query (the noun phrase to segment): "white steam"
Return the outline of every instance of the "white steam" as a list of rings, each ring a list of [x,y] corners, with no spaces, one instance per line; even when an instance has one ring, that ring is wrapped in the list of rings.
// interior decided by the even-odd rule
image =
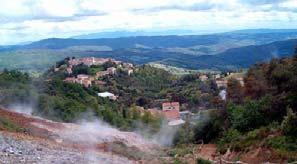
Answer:
[[[28,115],[32,115],[33,109],[32,105],[28,104],[12,104],[8,106],[8,110],[11,111],[18,113],[20,113]]]
[[[66,128],[58,132],[58,134],[62,139],[74,142],[78,142],[93,147],[94,149],[96,148],[96,144],[105,143],[120,142],[126,145],[127,146],[133,146],[138,148],[138,149],[146,151],[152,148],[153,144],[145,139],[141,136],[135,133],[131,132],[124,132],[112,127],[106,123],[98,119],[95,119],[91,121],[83,120],[80,121],[76,124],[63,124]]]
[[[178,130],[178,127],[168,126],[167,121],[166,123],[164,122],[161,127],[159,131],[159,132],[154,135],[153,136],[152,138],[153,142],[158,144],[162,146],[172,146],[174,138]]]
[[[157,133],[156,131],[155,133],[150,132],[150,127],[149,127],[145,125],[141,122],[136,122],[138,126],[137,127],[134,131],[134,133],[138,134],[144,138],[148,141],[153,143],[157,145],[164,146],[172,146],[174,137],[177,132],[179,127],[177,126],[169,126],[167,121],[164,120],[161,125],[161,126]]]

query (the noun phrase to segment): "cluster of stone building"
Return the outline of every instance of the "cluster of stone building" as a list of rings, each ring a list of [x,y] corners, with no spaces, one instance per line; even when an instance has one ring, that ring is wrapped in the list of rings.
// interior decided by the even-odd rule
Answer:
[[[110,58],[103,58],[87,57],[89,58],[70,59],[68,62],[68,66],[66,69],[67,73],[71,75],[73,67],[82,64],[89,66],[89,67],[93,65],[101,65],[107,62],[111,62],[117,65],[118,68],[121,68],[127,71],[128,75],[132,75],[134,67],[133,64],[115,60]],[[82,85],[85,87],[89,87],[93,85],[93,84],[98,85],[103,85],[106,83],[103,81],[98,80],[98,78],[109,75],[113,75],[116,74],[117,68],[113,67],[110,67],[106,69],[108,70],[102,71],[98,71],[95,76],[88,75],[84,74],[80,74],[75,77],[68,77],[63,80],[66,82],[73,83],[77,83]]]
[[[210,79],[214,79],[219,89],[220,88],[227,88],[228,79],[229,79],[228,77],[233,77],[231,76],[235,73],[227,73],[227,77],[223,77],[221,74],[215,74],[208,76],[205,74],[203,74],[199,75],[199,79],[203,82],[204,82]],[[244,86],[244,79],[241,77],[235,77],[234,79],[238,80],[241,85]]]
[[[225,101],[226,99],[227,93],[226,89],[228,85],[228,81],[230,78],[234,78],[235,79],[239,82],[242,87],[244,86],[244,79],[243,77],[239,77],[233,76],[236,74],[234,73],[230,73],[230,72],[224,75],[220,74],[215,74],[211,75],[201,74],[199,75],[199,79],[203,82],[204,82],[210,79],[215,80],[215,82],[217,86],[220,90],[219,95],[220,98]]]

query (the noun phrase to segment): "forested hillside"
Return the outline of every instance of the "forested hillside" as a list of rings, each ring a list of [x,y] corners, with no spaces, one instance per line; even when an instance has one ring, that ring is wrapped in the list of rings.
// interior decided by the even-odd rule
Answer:
[[[209,119],[199,126],[190,128],[187,124],[180,132],[180,136],[176,140],[179,146],[178,151],[188,151],[182,144],[189,144],[203,141],[209,143],[216,143],[220,152],[224,154],[226,153],[238,160],[252,161],[271,160],[273,159],[278,162],[285,161],[295,161],[297,156],[297,114],[297,110],[296,106],[297,98],[297,48],[294,57],[279,59],[274,59],[267,63],[258,64],[253,66],[249,69],[245,78],[243,87],[237,80],[231,78],[228,81],[226,106],[219,110],[212,112]],[[253,152],[258,154],[250,158],[248,154]],[[192,136],[186,135],[192,132]]]

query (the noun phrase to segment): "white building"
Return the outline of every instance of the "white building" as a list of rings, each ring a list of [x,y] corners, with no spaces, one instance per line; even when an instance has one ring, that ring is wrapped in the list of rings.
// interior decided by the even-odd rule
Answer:
[[[117,99],[117,95],[116,97],[113,93],[107,92],[101,92],[103,93],[98,93],[98,95],[99,97],[108,98],[111,100],[116,100]]]

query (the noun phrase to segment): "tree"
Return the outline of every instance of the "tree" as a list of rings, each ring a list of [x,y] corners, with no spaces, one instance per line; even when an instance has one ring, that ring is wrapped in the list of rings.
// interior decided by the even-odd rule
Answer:
[[[141,118],[142,122],[148,124],[154,121],[153,117],[150,112],[147,111],[146,110]]]
[[[245,83],[245,89],[244,91],[246,96],[252,99],[258,99],[263,96],[268,92],[268,86],[267,81],[265,77],[265,74],[263,70],[256,66],[256,67],[250,69],[247,74],[246,78],[244,79]]]
[[[90,69],[87,65],[83,64],[80,64],[76,66],[73,68],[73,73],[72,73],[74,76],[80,74],[91,74],[91,70]]]
[[[243,103],[244,95],[243,88],[238,80],[237,80],[233,78],[232,78],[228,80],[227,87],[227,101],[237,104],[239,104]]]
[[[102,65],[105,70],[108,68],[112,67],[116,67],[117,66],[114,62],[110,61],[105,62],[103,65]]]
[[[132,119],[135,120],[139,120],[141,116],[140,112],[138,111],[136,106],[134,105],[132,105],[131,108],[132,115],[131,113],[132,117]]]
[[[228,117],[231,124],[231,127],[240,131],[245,132],[243,131],[248,131],[266,124],[267,121],[266,120],[262,112],[263,105],[261,102],[255,101],[248,101],[244,106],[234,105],[232,105],[228,106],[227,110],[228,114]]]

